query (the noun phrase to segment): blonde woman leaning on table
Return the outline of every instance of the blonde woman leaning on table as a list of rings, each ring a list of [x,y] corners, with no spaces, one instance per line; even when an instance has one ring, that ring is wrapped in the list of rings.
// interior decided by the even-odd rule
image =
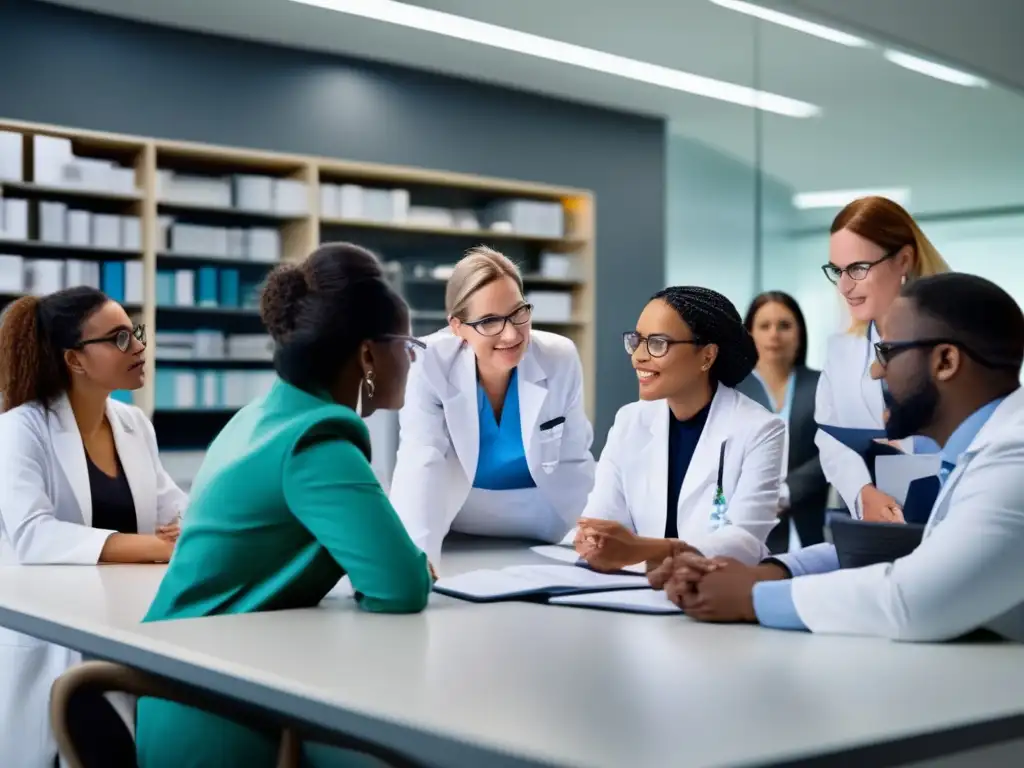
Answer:
[[[880,340],[886,314],[900,292],[901,286],[914,279],[948,271],[946,263],[907,211],[891,200],[880,197],[865,197],[848,204],[835,218],[830,229],[829,262],[821,268],[847,304],[853,323],[848,331],[830,338],[825,365],[820,377],[816,396],[815,419],[819,426],[867,429],[883,429],[886,396],[884,381],[872,377],[871,366],[875,358],[873,345]],[[873,521],[890,521],[902,519],[897,501],[875,487],[865,458],[819,428],[816,438],[822,469],[854,516]],[[905,442],[905,447],[915,450],[915,438]],[[924,442],[917,440],[916,450],[924,449]]]
[[[456,266],[445,291],[449,328],[426,337],[422,365],[411,373],[406,404],[400,415],[400,443],[390,497],[413,539],[436,563],[444,537],[452,530],[475,535],[513,537],[557,542],[565,536],[582,510],[593,484],[592,429],[584,410],[582,368],[576,348],[568,338],[531,329],[531,306],[524,300],[521,276],[513,263],[497,251],[482,247],[471,249]]]
[[[133,323],[122,307],[97,290],[81,286],[42,297],[23,297],[10,306],[0,328],[0,391],[5,411],[0,417],[0,464],[7,477],[0,485],[0,564],[46,564],[149,563],[169,560],[178,536],[178,517],[187,504],[187,496],[176,487],[160,464],[153,427],[140,410],[109,398],[114,390],[136,390],[144,384],[145,329]],[[0,765],[21,768],[52,768],[57,753],[48,718],[49,690],[54,679],[81,659],[79,653],[0,628]],[[70,713],[70,726],[89,767],[119,764],[118,758],[131,758],[131,742],[117,715],[131,723],[133,712],[125,700],[116,698],[118,713],[102,698],[79,700]]]
[[[261,299],[261,315],[276,344],[274,365],[279,377],[268,394],[240,410],[213,441],[192,487],[189,521],[145,621],[246,613],[315,606],[347,573],[363,610],[382,613],[414,613],[425,608],[432,586],[429,563],[408,536],[371,469],[369,433],[363,419],[379,408],[394,409],[402,406],[407,375],[422,344],[409,336],[409,309],[385,282],[380,263],[370,252],[350,244],[323,245],[301,264],[278,267],[269,278]],[[137,740],[139,768],[204,768],[273,766],[277,747],[276,736],[166,701],[139,700]],[[304,767],[351,766],[352,754],[305,744]],[[281,653],[295,653],[295,647],[282,646]]]
[[[624,333],[624,343],[638,378],[640,401],[620,408],[598,464],[596,483],[575,536],[576,551],[598,570],[613,570],[646,561],[660,564],[664,558],[683,549],[702,553],[707,557],[728,556],[753,565],[768,554],[764,541],[777,522],[785,436],[784,422],[759,404],[734,389],[752,370],[758,357],[755,346],[732,302],[717,292],[698,287],[670,287],[656,294],[643,310],[634,330]]]

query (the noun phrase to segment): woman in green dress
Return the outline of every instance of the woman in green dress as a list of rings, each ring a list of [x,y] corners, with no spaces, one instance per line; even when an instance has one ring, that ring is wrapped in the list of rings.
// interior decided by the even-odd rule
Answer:
[[[323,245],[301,264],[279,266],[270,276],[261,297],[261,316],[276,344],[274,364],[278,379],[268,394],[239,411],[212,443],[193,484],[187,522],[145,622],[315,606],[347,573],[361,609],[384,613],[409,613],[424,610],[432,587],[432,570],[424,554],[413,544],[371,469],[369,432],[362,419],[378,408],[399,409],[403,404],[406,379],[419,342],[409,336],[409,309],[385,281],[380,263],[370,252],[349,244]],[[277,738],[198,710],[155,699],[141,699],[138,706],[136,736],[139,768],[272,767],[276,760]],[[371,764],[349,752],[308,746],[304,763],[315,767]]]

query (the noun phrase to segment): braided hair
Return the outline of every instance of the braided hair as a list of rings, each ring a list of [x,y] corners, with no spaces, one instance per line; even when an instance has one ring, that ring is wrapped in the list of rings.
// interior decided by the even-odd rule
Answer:
[[[651,300],[660,299],[672,307],[691,330],[696,340],[703,344],[717,344],[718,354],[710,372],[713,379],[729,387],[735,387],[750,374],[757,362],[758,355],[754,341],[744,326],[742,319],[734,305],[722,294],[706,288],[694,286],[672,286],[655,293]]]

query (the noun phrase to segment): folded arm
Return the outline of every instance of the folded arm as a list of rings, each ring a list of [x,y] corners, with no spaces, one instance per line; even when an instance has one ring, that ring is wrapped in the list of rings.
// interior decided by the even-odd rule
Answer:
[[[911,554],[892,563],[796,579],[792,582],[794,604],[802,620],[812,631],[878,636],[911,641],[938,641],[958,637],[985,625],[1020,605],[1024,571],[1021,549],[1024,544],[1024,485],[1019,481],[1024,469],[1024,444],[995,447],[988,456],[972,458],[952,493],[949,510]]]
[[[141,563],[167,561],[174,546],[152,535],[124,534],[58,519],[52,500],[47,494],[45,464],[46,450],[41,438],[27,425],[11,420],[4,425],[5,434],[0,435],[0,465],[6,468],[7,478],[0,486],[0,528],[9,540],[17,562],[24,564],[70,564],[93,565],[101,562],[122,563]]]
[[[320,425],[315,432],[304,436],[284,466],[284,490],[289,509],[348,574],[364,610],[395,613],[418,612],[426,606],[433,582],[426,555],[416,547],[377,480],[367,459],[355,445],[327,425]]]

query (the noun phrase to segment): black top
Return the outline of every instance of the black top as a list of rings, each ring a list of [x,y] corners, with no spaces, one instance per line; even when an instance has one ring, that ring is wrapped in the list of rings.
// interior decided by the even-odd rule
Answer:
[[[117,460],[117,477],[111,477],[98,468],[86,453],[93,511],[92,528],[111,530],[126,534],[134,534],[138,532],[137,517],[131,490],[119,458]]]
[[[670,411],[669,446],[668,497],[666,515],[665,538],[673,539],[678,538],[677,516],[678,512],[678,502],[682,484],[708,417],[711,405],[710,401],[705,407],[691,418],[684,421],[678,420]]]

